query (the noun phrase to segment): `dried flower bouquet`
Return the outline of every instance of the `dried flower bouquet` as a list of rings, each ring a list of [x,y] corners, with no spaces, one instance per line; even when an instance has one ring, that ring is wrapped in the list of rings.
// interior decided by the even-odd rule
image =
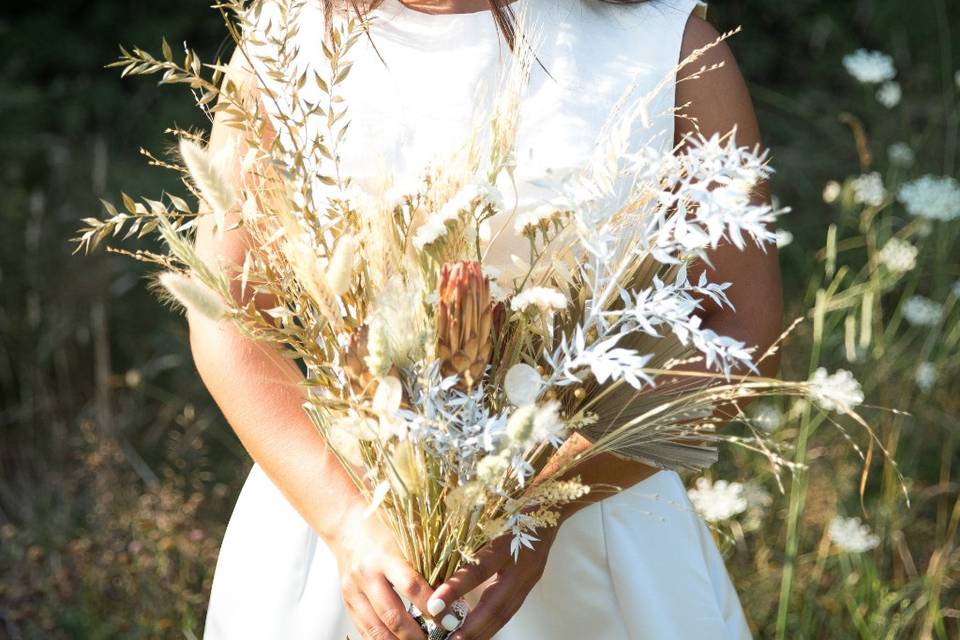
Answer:
[[[197,211],[176,195],[160,200],[124,198],[124,212],[106,203],[107,217],[87,219],[77,241],[87,251],[113,237],[160,235],[168,251],[129,254],[162,267],[162,287],[191,312],[232,321],[249,337],[280,346],[305,366],[309,400],[303,407],[376,512],[391,529],[411,563],[433,584],[442,581],[492,539],[510,534],[514,555],[535,543],[537,528],[555,524],[560,506],[590,491],[569,470],[592,455],[606,451],[664,468],[700,470],[716,459],[717,425],[736,415],[738,403],[764,394],[825,395],[843,413],[855,406],[816,382],[788,382],[753,376],[757,356],[745,344],[702,327],[697,314],[704,299],[725,306],[727,284],[688,278],[688,267],[720,244],[772,243],[776,209],[750,199],[755,187],[771,173],[764,153],[736,146],[735,133],[692,141],[683,153],[630,147],[630,128],[643,125],[652,97],[624,94],[582,170],[557,185],[557,198],[531,210],[513,210],[514,231],[528,241],[528,255],[515,257],[522,275],[505,277],[485,262],[489,218],[512,208],[496,185],[512,173],[518,113],[535,46],[519,23],[512,60],[491,112],[456,157],[443,158],[416,184],[363,192],[340,165],[338,148],[347,134],[349,106],[339,89],[351,70],[350,51],[366,33],[363,17],[344,18],[334,25],[324,46],[327,68],[309,77],[294,66],[298,2],[279,0],[282,17],[270,34],[253,37],[259,6],[230,0],[218,4],[249,70],[248,82],[237,81],[223,64],[203,65],[191,49],[178,61],[165,41],[160,59],[140,49],[125,51],[117,63],[124,75],[159,73],[163,83],[187,84],[202,108],[221,114],[241,142],[221,155],[207,150],[197,134],[178,130],[180,162],[151,161],[182,173],[184,184],[201,204]],[[212,216],[219,234],[240,226],[252,241],[241,265],[205,263],[194,250],[193,235],[200,216]],[[556,462],[556,450],[575,431],[594,443],[586,452]],[[686,372],[683,365],[700,360],[716,373]],[[270,309],[257,308],[251,292],[276,301]],[[319,88],[318,99],[297,91],[308,82]],[[764,443],[742,441],[780,462]],[[699,50],[678,67],[684,71],[704,53]],[[237,281],[246,304],[232,294]],[[239,177],[231,168],[239,154]],[[701,66],[686,78],[710,71]],[[674,86],[672,76],[658,90]]]

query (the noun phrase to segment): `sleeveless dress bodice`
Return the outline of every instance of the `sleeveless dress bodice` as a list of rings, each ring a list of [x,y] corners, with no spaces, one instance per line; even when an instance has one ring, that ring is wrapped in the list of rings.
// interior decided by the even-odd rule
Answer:
[[[678,474],[663,470],[612,497],[578,511],[560,527],[542,577],[495,640],[583,640],[743,639],[751,637],[740,603],[712,537],[691,506]],[[588,0],[517,0],[512,6],[534,33],[536,59],[520,109],[514,182],[499,185],[514,214],[550,201],[557,181],[588,159],[611,110],[629,87],[637,97],[651,93],[664,79],[671,82],[688,16],[703,6],[694,0],[657,0],[635,5],[617,5]],[[361,38],[350,55],[355,64],[343,87],[352,125],[341,152],[343,169],[361,186],[371,186],[388,173],[396,183],[417,179],[428,163],[454,153],[488,106],[511,55],[488,12],[445,15],[420,14],[395,0],[386,0],[375,10],[369,38]],[[205,636],[208,640],[283,639],[304,640],[360,640],[342,604],[335,558],[259,467],[254,465],[239,497],[221,547],[206,619]],[[674,91],[670,85],[646,105],[644,122],[631,131],[632,146],[673,147]],[[324,64],[321,42],[324,29],[319,2],[307,1],[302,9],[298,65]],[[524,250],[526,240],[513,233],[508,219],[493,219],[487,261],[509,272],[512,253]],[[269,24],[269,6],[264,6],[262,20]]]

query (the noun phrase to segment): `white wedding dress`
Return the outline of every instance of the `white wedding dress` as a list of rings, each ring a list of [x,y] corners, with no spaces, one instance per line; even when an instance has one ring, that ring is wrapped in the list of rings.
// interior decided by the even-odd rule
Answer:
[[[543,576],[495,640],[713,640],[751,637],[736,593],[710,533],[692,509],[678,474],[662,471],[615,496],[582,509],[563,524],[552,547]],[[587,158],[611,109],[632,81],[641,96],[669,77],[678,60],[682,36],[689,14],[703,6],[694,0],[657,0],[637,5],[613,5],[590,0],[517,0],[513,6],[538,33],[537,58],[521,110],[513,197],[521,210],[550,199],[549,183]],[[370,41],[363,37],[350,56],[356,62],[345,87],[352,125],[342,153],[344,167],[361,182],[389,170],[403,179],[413,178],[424,164],[464,140],[484,88],[494,85],[509,54],[488,13],[429,15],[406,8],[397,0],[386,0],[376,11]],[[337,568],[331,552],[255,464],[239,497],[221,547],[207,613],[206,640],[362,640],[351,625],[340,596]],[[648,104],[649,124],[632,132],[636,143],[668,148],[672,145],[674,93],[670,86]],[[322,13],[309,2],[300,28],[302,65],[321,65]],[[507,222],[493,220],[495,242],[487,258],[508,273],[514,248],[520,256],[526,245]]]

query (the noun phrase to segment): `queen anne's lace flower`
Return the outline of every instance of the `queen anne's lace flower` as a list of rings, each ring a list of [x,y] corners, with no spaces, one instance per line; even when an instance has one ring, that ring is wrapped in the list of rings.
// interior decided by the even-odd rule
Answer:
[[[511,309],[521,311],[525,310],[531,306],[535,306],[542,312],[549,313],[566,307],[568,302],[566,297],[560,292],[555,289],[544,287],[531,287],[526,289],[511,299]]]
[[[891,238],[883,247],[878,254],[878,261],[892,273],[905,273],[915,268],[918,253],[918,249],[906,241],[896,238]]]
[[[688,496],[696,511],[708,522],[717,522],[730,519],[748,509],[748,502],[742,483],[719,480],[712,484],[708,479],[701,477],[696,480],[696,488],[688,490]]]
[[[861,553],[877,547],[880,539],[870,531],[869,527],[861,522],[860,518],[844,518],[836,515],[829,525],[828,533],[831,540],[838,548],[847,553]]]
[[[897,142],[889,146],[887,150],[888,160],[894,165],[900,167],[907,168],[913,165],[915,161],[915,154],[911,147],[907,144],[902,142]]]
[[[936,383],[938,378],[936,367],[932,362],[924,362],[919,364],[915,371],[915,381],[917,385],[922,391],[927,392],[931,390]]]
[[[883,183],[882,178],[878,172],[862,175],[852,180],[851,184],[854,194],[854,198],[856,202],[872,206],[878,206],[882,205],[887,193]]]
[[[901,102],[902,96],[902,89],[899,83],[894,81],[889,81],[882,84],[876,93],[876,98],[880,104],[890,109],[894,108]]]
[[[830,375],[825,368],[821,367],[816,370],[809,380],[811,397],[816,404],[827,411],[850,410],[861,404],[865,398],[861,386],[851,372],[841,369]]]
[[[846,55],[843,59],[843,64],[848,73],[860,82],[867,84],[874,84],[892,80],[897,75],[893,60],[890,56],[881,52],[860,49],[853,53]]]
[[[934,326],[940,321],[943,311],[943,307],[940,303],[920,295],[914,295],[905,302],[902,307],[902,313],[905,320],[909,323],[915,326],[924,327]]]
[[[938,177],[930,175],[926,175],[904,184],[900,188],[898,194],[898,200],[903,203],[908,213],[912,215],[933,220],[949,221],[960,217],[960,184],[953,177]]]

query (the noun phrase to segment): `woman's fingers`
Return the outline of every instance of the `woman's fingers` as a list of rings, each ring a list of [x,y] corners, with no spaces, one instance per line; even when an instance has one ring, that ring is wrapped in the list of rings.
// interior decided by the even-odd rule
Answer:
[[[383,626],[392,633],[391,637],[395,637],[401,640],[423,640],[426,636],[419,625],[406,609],[402,601],[389,583],[386,577],[368,581],[362,588],[369,602]]]
[[[355,593],[349,599],[345,600],[345,604],[354,626],[364,640],[396,640],[397,636],[385,627],[377,614],[363,593]]]
[[[503,545],[510,543],[505,538],[503,543],[498,539],[477,553],[477,563],[468,564],[460,568],[445,582],[434,591],[427,604],[427,611],[435,618],[442,620],[448,615],[450,605],[480,585],[497,572],[503,566],[508,555],[507,550]]]
[[[428,600],[434,592],[428,582],[403,559],[386,563],[384,574],[386,578],[401,595],[406,598],[422,612],[428,612]]]
[[[462,627],[451,636],[450,640],[488,640],[506,624],[520,607],[536,580],[528,578],[523,572],[510,567],[485,589],[479,601],[466,618]]]

